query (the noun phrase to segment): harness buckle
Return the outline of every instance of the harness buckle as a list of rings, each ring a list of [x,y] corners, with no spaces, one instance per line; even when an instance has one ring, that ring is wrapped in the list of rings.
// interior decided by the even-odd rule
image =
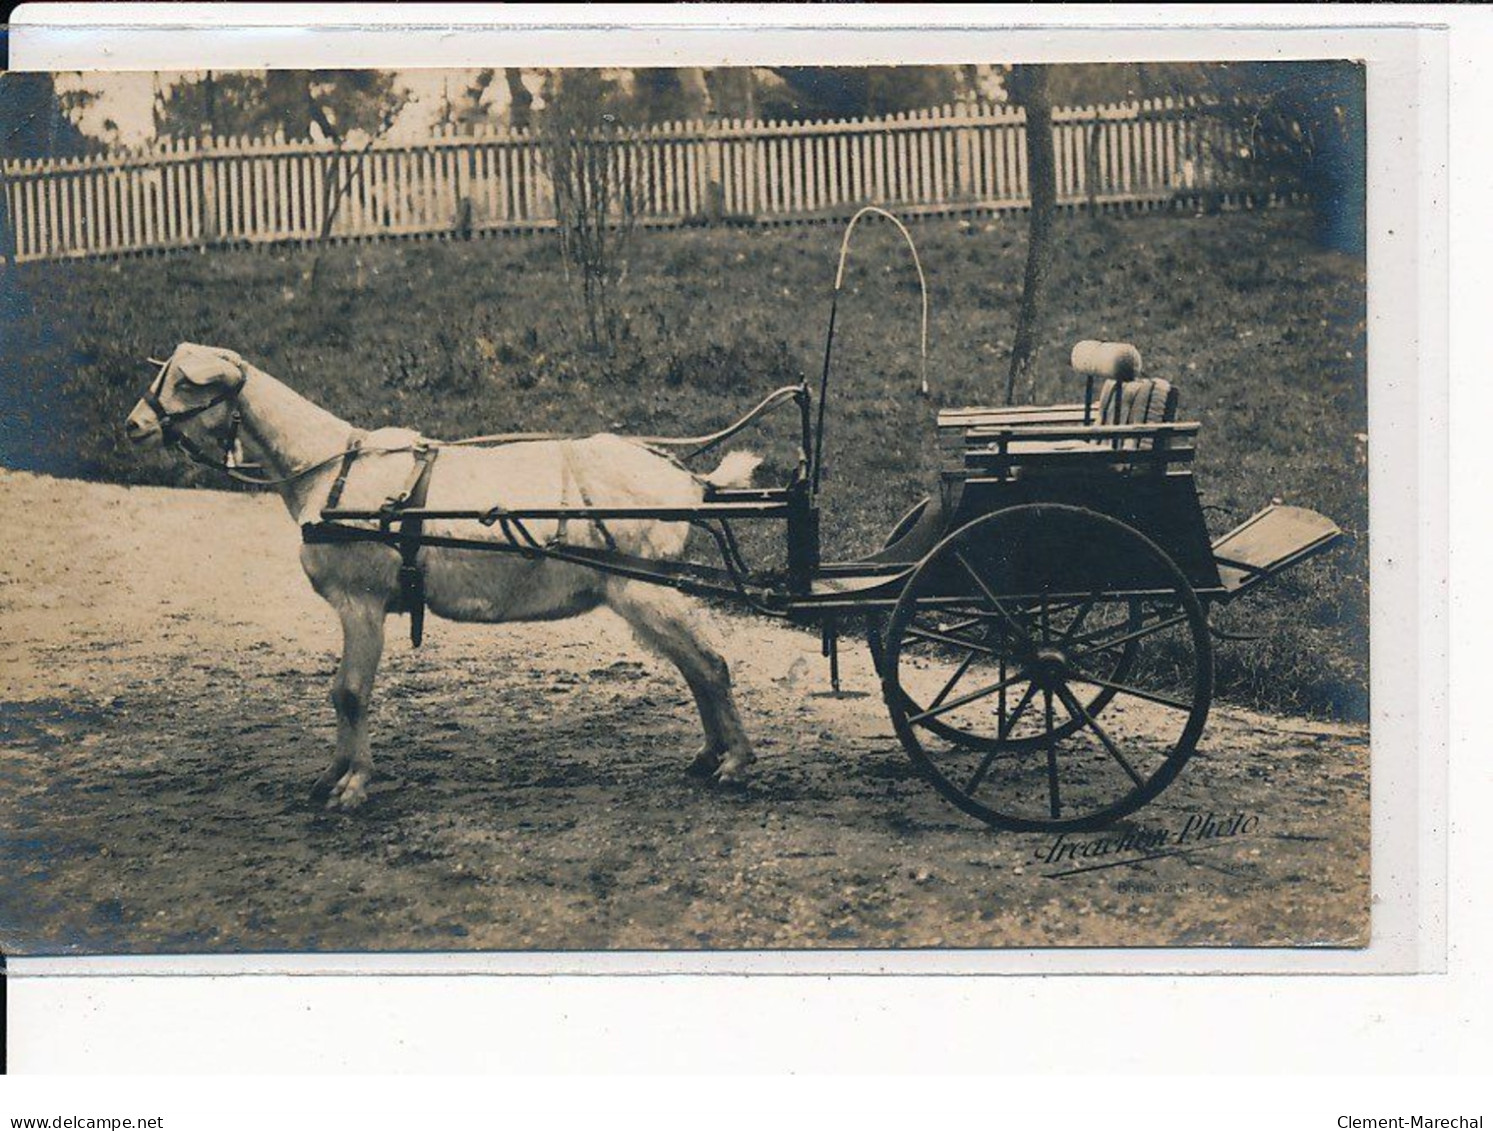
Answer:
[[[380,508],[381,513],[385,516],[385,523],[396,512],[410,504],[412,498],[426,477],[431,462],[437,449],[425,437],[419,437],[410,444],[413,461],[411,472],[402,489],[397,493],[387,498]]]

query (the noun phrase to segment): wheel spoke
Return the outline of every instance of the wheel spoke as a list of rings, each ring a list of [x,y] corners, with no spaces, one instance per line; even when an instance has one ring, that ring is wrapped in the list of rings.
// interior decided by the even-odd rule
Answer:
[[[997,618],[1014,638],[1020,647],[1027,651],[1034,650],[1028,631],[1008,613],[986,583],[984,579],[959,550],[953,550],[955,558],[974,581],[997,614]]]
[[[945,713],[995,693],[1024,679],[1024,675],[1019,673],[1015,675],[962,696],[908,717],[908,723],[918,723]]]
[[[1070,653],[1070,658],[1074,660],[1082,659],[1099,652],[1110,651],[1116,648],[1162,631],[1188,620],[1188,614],[1184,612],[1121,635],[1096,646]],[[1085,644],[1102,638],[1105,632],[1112,631],[1108,628],[1068,642],[1072,644]]]
[[[1190,713],[1193,709],[1192,703],[1155,692],[1091,675],[1077,670],[1072,677],[1073,681],[1096,685],[1117,692]]]
[[[1066,708],[1092,730],[1110,754],[1122,767],[1138,788],[1144,786],[1144,780],[1125,757],[1118,747],[1097,721],[1081,704],[1066,685],[1061,685],[1057,691]]]
[[[1097,601],[1102,591],[1095,589],[1078,608],[1077,612],[1067,627],[1060,642],[1064,646],[1071,646],[1073,639]]]
[[[955,633],[979,625],[983,625],[983,619],[977,616],[967,615],[967,619],[952,625],[941,626],[939,631],[950,633]]]
[[[1058,819],[1061,814],[1057,765],[1057,743],[1054,731],[1054,716],[1051,691],[1044,688],[1044,705],[1048,752],[1047,757],[1047,768],[1050,814],[1053,819]]]
[[[1008,698],[1008,689],[1001,689],[998,698],[998,734],[1004,733],[1006,729]],[[1007,658],[1003,655],[999,661],[999,669],[998,678],[1002,680],[1006,679],[1008,674]]]
[[[959,680],[966,672],[976,657],[977,652],[971,650],[961,662],[954,673],[939,693],[929,704],[929,708],[936,708],[943,702]]]
[[[1003,742],[1014,728],[1019,718],[1034,697],[1037,689],[1035,684],[1029,684],[1011,714],[1003,721],[997,739],[997,743]],[[998,747],[988,752],[971,778],[964,791],[968,796],[972,796],[995,760],[1002,752]]]
[[[982,617],[964,610],[939,610],[935,609],[931,612],[954,612],[967,618],[952,624],[937,624],[928,630],[951,634],[965,630],[969,628],[983,625],[984,621]],[[909,627],[918,627],[916,616]]]
[[[988,646],[938,632],[909,625],[904,632],[906,636],[968,650],[972,655],[979,653],[994,656],[999,654],[996,650]]]

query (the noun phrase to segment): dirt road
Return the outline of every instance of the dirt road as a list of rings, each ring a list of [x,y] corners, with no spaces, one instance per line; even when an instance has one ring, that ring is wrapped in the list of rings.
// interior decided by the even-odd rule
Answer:
[[[677,675],[637,649],[624,625],[604,612],[557,624],[487,628],[429,622],[425,647],[413,652],[395,619],[373,714],[380,775],[370,804],[352,816],[324,813],[306,794],[328,758],[334,729],[327,693],[338,641],[336,622],[299,573],[296,530],[275,498],[88,484],[0,471],[0,619],[0,943],[9,954],[256,951],[1226,944],[1363,944],[1368,932],[1368,742],[1365,728],[1268,717],[1215,706],[1197,758],[1131,828],[1189,849],[1150,861],[1099,833],[1066,838],[993,832],[952,809],[915,775],[892,734],[865,655],[845,655],[845,685],[866,697],[830,699],[815,637],[733,614],[712,613],[760,758],[750,787],[730,792],[692,781],[683,770],[697,743],[694,713]]]

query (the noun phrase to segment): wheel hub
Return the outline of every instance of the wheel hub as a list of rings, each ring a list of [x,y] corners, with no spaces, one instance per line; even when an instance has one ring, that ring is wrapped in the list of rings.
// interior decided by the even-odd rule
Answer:
[[[1069,659],[1062,650],[1052,647],[1042,647],[1037,650],[1027,672],[1028,677],[1039,687],[1050,690],[1062,685],[1066,680],[1069,670]]]

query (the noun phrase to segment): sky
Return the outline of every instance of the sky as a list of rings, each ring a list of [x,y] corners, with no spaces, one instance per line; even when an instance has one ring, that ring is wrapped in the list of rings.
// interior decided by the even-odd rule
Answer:
[[[200,78],[203,72],[166,71],[158,72],[61,72],[55,77],[59,91],[94,91],[98,98],[76,118],[82,131],[113,146],[136,147],[154,140],[153,108],[157,89],[166,90],[183,78]],[[397,85],[408,90],[410,97],[385,137],[393,141],[415,141],[428,137],[434,124],[439,121],[447,92],[456,99],[476,77],[478,68],[460,69],[415,69],[394,71]],[[506,84],[500,76],[487,87],[485,100],[499,116],[506,112],[510,101]],[[1004,97],[1001,79],[993,68],[983,65],[979,82],[982,96],[998,101]],[[525,72],[524,83],[536,98],[535,109],[542,107],[540,73]],[[772,79],[771,73],[759,70],[759,81]]]
[[[68,71],[57,76],[59,91],[88,90],[98,92],[99,98],[78,117],[78,124],[85,134],[125,146],[136,146],[154,139],[153,108],[157,82],[163,91],[183,77],[198,77],[200,72],[95,72],[84,75]],[[387,135],[392,140],[413,140],[428,136],[433,123],[439,119],[446,87],[455,98],[478,72],[471,70],[411,70],[395,72],[397,84],[409,90],[409,100]],[[506,109],[509,100],[506,84],[498,80],[489,86],[488,97],[499,111]],[[115,131],[106,127],[112,121]]]

